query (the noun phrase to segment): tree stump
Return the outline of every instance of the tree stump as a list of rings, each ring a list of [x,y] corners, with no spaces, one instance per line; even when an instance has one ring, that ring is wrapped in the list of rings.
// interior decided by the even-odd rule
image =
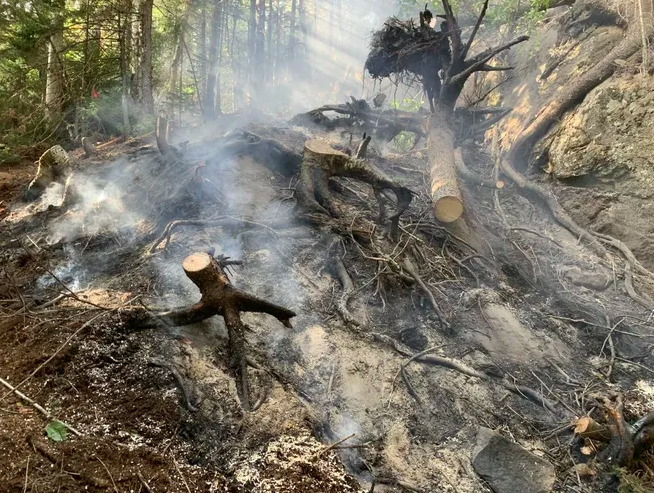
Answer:
[[[67,174],[70,161],[69,157],[65,150],[59,145],[55,145],[43,153],[38,162],[38,167],[36,175],[29,185],[25,194],[25,199],[30,200],[36,200],[50,184]]]
[[[85,157],[90,157],[98,153],[97,152],[97,151],[90,139],[89,137],[83,137],[81,140],[82,145],[85,152]]]
[[[361,159],[352,158],[344,153],[334,149],[325,140],[313,139],[305,143],[303,159],[300,171],[300,184],[297,191],[299,203],[311,213],[323,214],[337,217],[341,216],[341,211],[329,192],[329,179],[336,176],[351,178],[370,184],[378,200],[382,190],[392,190],[397,198],[397,207],[395,213],[388,217],[391,224],[391,237],[396,238],[398,233],[400,216],[408,207],[412,199],[412,192],[407,188],[394,181],[379,169],[373,165]],[[364,139],[360,148],[359,155],[364,155],[370,139]],[[385,219],[380,216],[380,222]]]
[[[144,319],[139,317],[140,313],[132,314],[132,322],[142,327],[154,327],[158,321],[170,325],[186,325],[193,324],[215,315],[223,316],[228,333],[229,345],[229,357],[228,366],[235,376],[238,395],[244,410],[251,410],[249,386],[247,376],[247,363],[245,345],[245,327],[240,317],[240,312],[251,312],[266,313],[275,317],[285,326],[291,328],[290,319],[297,315],[293,311],[278,305],[274,304],[242,291],[232,285],[225,271],[226,266],[241,263],[222,257],[215,258],[208,253],[196,252],[185,258],[181,266],[188,278],[199,288],[201,295],[200,301],[190,306],[164,312],[154,313]]]
[[[168,123],[166,118],[162,116],[158,116],[156,122],[156,128],[155,133],[157,146],[162,156],[167,157],[171,152],[171,147],[168,141]]]

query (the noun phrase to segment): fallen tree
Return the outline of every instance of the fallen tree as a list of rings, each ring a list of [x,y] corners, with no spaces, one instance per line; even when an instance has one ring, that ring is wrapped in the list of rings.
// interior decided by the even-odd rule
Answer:
[[[373,78],[381,78],[405,72],[413,74],[422,82],[432,113],[428,127],[427,145],[430,162],[431,194],[435,216],[441,221],[448,223],[456,221],[463,214],[463,203],[456,178],[454,150],[456,146],[455,133],[455,106],[465,83],[473,73],[483,71],[500,71],[509,70],[513,67],[495,67],[488,64],[495,56],[517,44],[527,41],[528,37],[522,36],[502,45],[488,49],[469,58],[468,55],[487,11],[489,0],[484,1],[483,8],[468,40],[464,43],[461,37],[461,31],[449,0],[441,0],[445,13],[440,32],[435,32],[424,19],[431,19],[432,14],[427,10],[420,15],[420,25],[416,25],[412,20],[406,21],[391,19],[374,35],[370,53],[366,62],[366,68]]]

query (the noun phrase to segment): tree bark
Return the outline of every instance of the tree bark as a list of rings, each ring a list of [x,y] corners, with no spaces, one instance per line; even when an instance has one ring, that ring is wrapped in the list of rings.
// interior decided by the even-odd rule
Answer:
[[[46,80],[46,88],[45,97],[46,115],[51,118],[58,114],[61,110],[63,106],[64,88],[64,70],[62,57],[64,48],[63,31],[63,18],[58,16],[55,21],[54,32],[49,39],[48,48],[48,54]]]
[[[457,181],[454,149],[453,112],[443,105],[437,104],[434,113],[430,119],[427,143],[427,148],[430,164],[430,177],[431,187],[430,191],[435,215],[438,220],[445,223],[455,222],[463,214],[463,205]]]
[[[289,31],[288,52],[288,74],[291,78],[294,74],[295,63],[296,41],[296,20],[297,0],[292,0],[291,16],[290,23]]]
[[[248,55],[249,65],[248,78],[251,84],[254,80],[256,69],[256,58],[255,54],[256,50],[256,0],[250,0],[250,6],[248,28]]]
[[[140,65],[141,101],[144,110],[147,114],[154,115],[153,80],[152,49],[152,20],[153,0],[143,0],[140,7],[141,23],[141,35],[142,57]]]
[[[211,20],[211,33],[209,51],[209,63],[207,81],[206,95],[204,107],[207,120],[214,120],[216,116],[215,110],[216,106],[216,86],[218,70],[218,56],[219,44],[221,36],[222,20],[222,8],[223,10],[222,0],[215,0]]]
[[[119,14],[119,26],[120,38],[119,42],[120,54],[121,88],[121,102],[123,121],[123,132],[128,136],[131,132],[131,128],[129,116],[129,56],[127,43],[129,39],[128,34],[132,31],[128,21],[129,17],[129,11],[131,8],[131,1],[126,1],[124,11]]]
[[[258,0],[257,7],[256,32],[255,55],[254,89],[257,99],[260,99],[263,93],[265,78],[265,21],[266,17],[265,0]]]
[[[268,55],[266,61],[266,81],[272,82],[273,78],[274,70],[274,57],[273,40],[272,36],[274,24],[273,9],[273,0],[269,0],[267,29],[266,33],[267,41],[266,39],[267,51]]]
[[[207,16],[206,4],[203,2],[201,6],[199,25],[198,45],[199,71],[199,80],[200,94],[198,94],[198,99],[202,98],[203,101],[206,101],[207,73],[207,66],[206,37],[206,14]]]

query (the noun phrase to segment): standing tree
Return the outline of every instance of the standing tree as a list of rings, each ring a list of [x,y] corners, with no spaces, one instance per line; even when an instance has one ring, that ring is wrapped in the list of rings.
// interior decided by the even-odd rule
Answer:
[[[152,49],[152,20],[153,0],[141,0],[140,10],[141,24],[140,35],[141,33],[141,58],[139,67],[141,90],[140,89],[141,102],[146,113],[154,115],[153,78]]]
[[[205,115],[208,120],[213,120],[216,116],[215,107],[220,108],[220,103],[216,104],[216,87],[218,80],[219,47],[222,34],[221,32],[222,24],[223,0],[215,0],[214,3],[210,26],[211,32],[209,48],[209,60],[204,107]]]

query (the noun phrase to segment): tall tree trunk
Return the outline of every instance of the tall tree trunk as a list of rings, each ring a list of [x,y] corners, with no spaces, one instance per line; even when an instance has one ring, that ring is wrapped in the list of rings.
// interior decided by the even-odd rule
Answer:
[[[292,4],[290,24],[289,32],[288,53],[288,65],[289,77],[293,76],[295,66],[296,40],[296,20],[297,0],[292,0]]]
[[[128,20],[129,16],[129,10],[124,11],[119,13],[118,22],[119,26],[118,30],[120,34],[119,37],[120,64],[121,80],[121,101],[123,120],[123,132],[128,135],[131,133],[131,129],[129,115],[129,64],[127,46],[127,33],[130,29]]]
[[[249,68],[249,79],[251,83],[254,79],[256,60],[255,52],[256,50],[256,0],[250,0],[250,9],[248,27],[248,46]]]
[[[215,84],[215,92],[214,115],[218,116],[222,115],[222,100],[221,71],[225,36],[222,35],[228,29],[227,18],[224,6],[221,6],[220,25],[220,29],[218,49],[217,64]]]
[[[268,55],[266,61],[266,81],[272,82],[274,75],[274,57],[273,40],[272,35],[274,27],[273,4],[273,0],[269,0],[268,13],[268,18],[267,29],[266,34],[267,38],[266,42]]]
[[[133,56],[131,60],[131,70],[132,74],[131,81],[131,96],[133,101],[142,101],[141,90],[141,82],[142,76],[141,65],[142,57],[141,12],[139,0],[136,0],[136,5],[139,5],[139,12],[135,15],[130,14],[131,24],[131,37],[133,44]]]
[[[260,99],[263,94],[264,83],[265,79],[265,21],[266,15],[265,4],[265,0],[258,0],[257,7],[257,17],[255,53],[255,69],[254,90],[256,99]]]
[[[211,31],[208,60],[208,70],[206,94],[204,108],[207,120],[213,120],[216,116],[215,112],[216,102],[216,86],[218,70],[218,53],[221,36],[223,0],[214,0],[213,10],[211,20]]]
[[[300,55],[299,57],[301,62],[297,65],[302,68],[299,74],[301,78],[305,78],[309,69],[307,62],[307,45],[308,29],[306,17],[306,0],[298,0],[299,27],[300,29]]]
[[[140,65],[141,101],[145,112],[154,116],[153,79],[152,50],[152,20],[153,0],[143,0],[140,7],[141,23],[141,35],[142,57]]]
[[[275,40],[276,48],[275,77],[275,81],[278,85],[283,77],[282,48],[282,16],[281,9],[280,0],[276,0],[276,42]]]
[[[63,105],[64,91],[64,81],[63,52],[64,47],[63,32],[63,18],[58,16],[55,22],[54,31],[49,40],[46,79],[45,103],[47,116],[51,118],[58,114],[61,110]]]
[[[329,45],[332,49],[334,45],[334,33],[335,15],[334,8],[335,10],[334,0],[329,0],[329,9],[330,13],[329,22]]]
[[[206,100],[207,72],[206,32],[206,5],[203,1],[201,8],[199,24],[198,54],[199,64],[199,82],[200,94],[198,94],[198,99]]]
[[[169,108],[169,112],[173,118],[175,106],[175,104],[178,100],[180,96],[179,89],[179,82],[181,81],[180,72],[180,67],[183,55],[183,49],[184,43],[183,39],[184,33],[182,21],[182,25],[178,27],[174,56],[171,64],[169,86],[168,84],[167,96]]]

